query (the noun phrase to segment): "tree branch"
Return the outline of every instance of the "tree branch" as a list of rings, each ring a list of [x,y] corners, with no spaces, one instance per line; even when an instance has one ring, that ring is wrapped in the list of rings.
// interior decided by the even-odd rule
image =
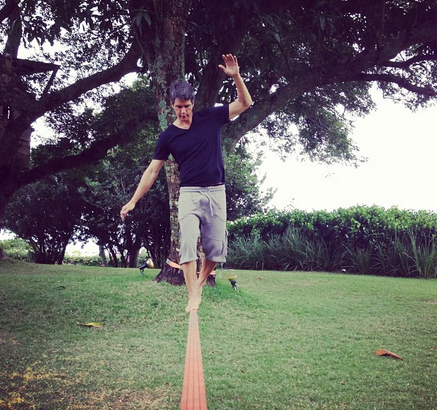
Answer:
[[[60,68],[60,66],[56,64],[36,61],[16,58],[14,58],[13,63],[16,74],[20,75],[27,75],[46,72],[56,70]],[[4,56],[1,54],[0,52],[0,56]]]
[[[414,93],[430,97],[437,97],[437,91],[429,87],[423,87],[415,85],[411,83],[406,79],[395,75],[389,74],[373,74],[361,73],[356,76],[356,80],[361,81],[373,81],[394,83],[407,90]]]
[[[46,112],[53,110],[63,104],[73,100],[90,90],[109,83],[118,81],[126,74],[137,71],[137,62],[140,55],[139,49],[135,42],[128,52],[119,63],[107,69],[94,74],[86,78],[78,80],[73,84],[61,90],[50,93],[42,97],[36,106],[35,112],[36,118],[42,115]]]
[[[17,2],[9,1],[7,1],[5,5],[1,10],[0,8],[0,22],[4,22],[3,21],[11,16],[17,9],[19,12],[18,4]]]
[[[390,61],[382,63],[383,66],[393,68],[406,69],[410,67],[411,65],[419,63],[425,61],[437,61],[437,55],[419,55],[404,61]]]
[[[254,106],[225,128],[223,134],[225,138],[231,138],[235,145],[243,135],[255,128],[270,115],[276,111],[284,108],[290,101],[306,92],[310,92],[319,87],[334,83],[353,81],[373,81],[392,82],[409,91],[428,96],[437,97],[437,91],[430,87],[422,87],[412,84],[405,79],[395,75],[366,73],[372,69],[386,66],[390,60],[409,47],[416,44],[423,44],[437,39],[437,19],[432,19],[409,31],[403,31],[389,43],[380,49],[360,53],[348,61],[340,62],[335,66],[329,65],[321,66],[298,73],[292,73],[289,77],[289,81],[287,85],[279,87],[276,91],[261,101],[255,101]],[[436,61],[436,56],[429,56],[428,60]],[[423,55],[409,59],[421,58]]]
[[[301,76],[288,84],[279,88],[273,93],[261,100],[255,102],[253,106],[242,114],[234,121],[231,122],[223,131],[223,137],[232,139],[235,144],[248,132],[255,128],[270,115],[279,110],[284,108],[289,102],[303,93],[310,91],[314,88],[318,81],[316,72],[309,72],[304,80]]]
[[[71,155],[60,158],[55,158],[42,165],[33,168],[27,172],[20,175],[18,182],[18,188],[40,180],[48,176],[58,172],[65,171],[94,163],[99,161],[104,158],[109,150],[120,144],[120,138],[118,134],[116,136],[92,142],[89,148],[76,155]],[[131,137],[134,131],[135,127],[126,126],[128,129],[123,130],[124,139],[125,141]]]
[[[79,97],[88,91],[108,83],[118,81],[126,74],[137,70],[137,61],[139,57],[139,50],[135,43],[134,43],[129,51],[119,63],[107,69],[94,74],[86,78],[79,80],[73,84],[61,90],[43,95],[40,100],[35,102],[24,111],[16,118],[8,123],[7,128],[7,132],[4,134],[9,136],[2,144],[0,151],[7,152],[14,152],[14,141],[38,118],[62,105]]]

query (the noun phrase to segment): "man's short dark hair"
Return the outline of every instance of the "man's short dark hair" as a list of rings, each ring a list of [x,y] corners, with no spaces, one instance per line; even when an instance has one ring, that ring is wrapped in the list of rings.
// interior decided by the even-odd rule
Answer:
[[[181,100],[190,100],[193,104],[195,99],[195,93],[193,88],[190,84],[185,81],[181,80],[175,80],[170,86],[170,101],[172,105],[177,98]]]

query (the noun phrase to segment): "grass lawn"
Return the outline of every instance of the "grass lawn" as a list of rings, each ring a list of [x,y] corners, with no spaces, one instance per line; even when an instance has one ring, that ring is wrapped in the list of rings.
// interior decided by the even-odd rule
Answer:
[[[199,320],[208,406],[208,410],[244,409],[311,410],[437,410],[437,281],[318,273],[236,271],[239,291],[235,292],[225,278],[230,272],[218,270],[216,288],[205,288]],[[181,396],[189,316],[185,313],[186,289],[152,281],[158,270],[148,270],[143,277],[135,270],[70,266],[49,266],[0,261],[0,409],[88,410],[149,409],[157,410],[178,409]],[[402,356],[404,360],[375,356],[375,349],[387,349]],[[103,328],[87,328],[77,324],[101,321]]]

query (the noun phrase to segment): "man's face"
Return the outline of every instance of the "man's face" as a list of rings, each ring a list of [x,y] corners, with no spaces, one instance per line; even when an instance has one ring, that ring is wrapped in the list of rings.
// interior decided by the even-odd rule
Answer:
[[[178,119],[182,122],[191,122],[192,117],[193,113],[193,107],[194,105],[191,100],[181,100],[178,98],[176,98],[174,103],[172,106]]]

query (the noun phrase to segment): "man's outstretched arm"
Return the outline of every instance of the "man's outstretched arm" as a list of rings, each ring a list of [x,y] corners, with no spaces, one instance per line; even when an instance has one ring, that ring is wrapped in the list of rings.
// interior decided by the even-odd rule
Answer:
[[[227,54],[222,56],[224,62],[226,66],[220,65],[219,66],[225,74],[233,78],[236,86],[237,92],[237,100],[232,102],[229,106],[229,117],[231,120],[246,110],[251,106],[253,102],[250,94],[241,76],[240,75],[237,57],[231,54]]]
[[[161,169],[165,162],[164,160],[152,160],[150,164],[143,174],[139,184],[135,192],[130,201],[123,206],[120,212],[121,219],[124,221],[128,213],[134,209],[136,204],[141,197],[147,193],[155,181]]]

